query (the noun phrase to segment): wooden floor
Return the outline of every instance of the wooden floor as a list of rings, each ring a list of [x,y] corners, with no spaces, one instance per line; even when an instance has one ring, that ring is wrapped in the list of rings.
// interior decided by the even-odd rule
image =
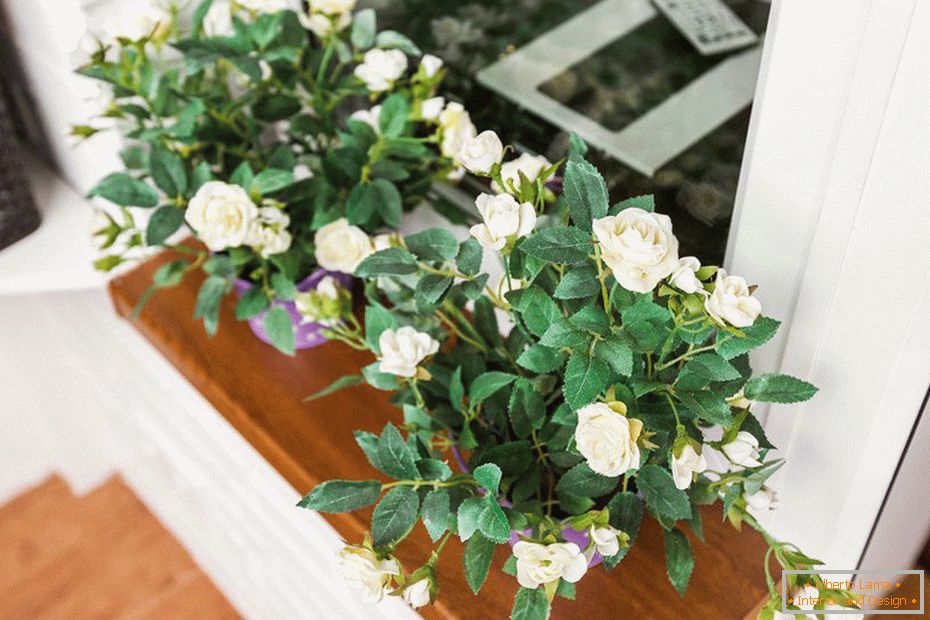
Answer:
[[[56,477],[21,495],[0,508],[0,619],[77,619],[130,618],[137,620],[162,618],[221,619],[238,617],[235,611],[182,547],[146,508],[120,479],[114,478],[84,497],[74,496],[64,481]]]

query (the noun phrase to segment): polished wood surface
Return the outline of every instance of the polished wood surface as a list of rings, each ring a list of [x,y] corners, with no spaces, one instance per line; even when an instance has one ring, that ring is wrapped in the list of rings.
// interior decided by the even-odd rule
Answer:
[[[369,479],[378,477],[355,444],[352,433],[356,429],[379,432],[387,420],[399,423],[402,414],[388,403],[387,394],[366,386],[351,388],[309,403],[302,400],[345,374],[355,374],[372,360],[370,355],[334,342],[287,357],[255,338],[246,323],[233,320],[234,300],[227,297],[222,306],[219,333],[211,339],[192,315],[201,275],[189,276],[181,286],[160,292],[149,302],[135,326],[155,345],[247,440],[302,494],[318,483],[332,478]],[[686,597],[680,598],[666,578],[662,529],[647,517],[633,551],[609,574],[599,567],[591,571],[577,586],[578,601],[556,599],[553,618],[742,618],[765,594],[762,560],[766,547],[761,538],[747,528],[738,533],[722,522],[719,508],[709,508],[702,512],[706,544],[691,536],[697,565]],[[505,549],[498,548],[492,573],[478,597],[472,595],[461,569],[461,545],[453,538],[438,563],[441,591],[436,605],[420,611],[427,617],[456,618],[507,618],[517,586],[514,578],[498,570],[506,558]],[[117,312],[129,316],[158,266],[172,257],[161,255],[114,279],[109,287]],[[397,551],[406,568],[414,569],[428,558],[432,547],[422,525],[418,525]],[[367,527],[370,510],[348,515],[325,515],[349,542],[358,542]]]
[[[59,619],[120,618],[154,619],[161,618],[211,620],[238,618],[237,613],[184,549],[147,509],[121,480],[114,478],[84,497],[75,497],[61,478],[52,478],[0,507],[0,618]]]

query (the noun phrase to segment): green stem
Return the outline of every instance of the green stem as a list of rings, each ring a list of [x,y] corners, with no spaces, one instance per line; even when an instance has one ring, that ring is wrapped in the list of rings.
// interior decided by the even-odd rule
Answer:
[[[700,353],[710,351],[715,349],[717,345],[713,344],[695,349],[691,349],[680,356],[666,363],[657,365],[655,369],[659,371],[666,369],[680,362],[688,360],[691,357]]]
[[[602,295],[603,307],[610,320],[611,324],[613,324],[613,316],[610,310],[609,294],[607,290],[606,283],[607,272],[604,271],[599,245],[595,239],[594,246],[595,256],[598,272],[598,278],[600,285]]]
[[[399,486],[411,486],[416,490],[422,487],[432,487],[433,489],[444,488],[450,488],[458,486],[472,486],[476,487],[477,483],[470,477],[456,477],[446,481],[432,480],[401,480],[382,484],[382,491]]]

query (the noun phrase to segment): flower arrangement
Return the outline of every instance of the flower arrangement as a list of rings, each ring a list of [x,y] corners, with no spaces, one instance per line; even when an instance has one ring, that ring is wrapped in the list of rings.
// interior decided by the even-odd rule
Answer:
[[[463,107],[436,94],[444,75],[441,59],[421,52],[409,39],[394,31],[377,31],[374,11],[352,12],[356,0],[312,0],[306,10],[297,0],[203,0],[190,12],[174,4],[136,3],[129,19],[118,20],[93,41],[80,73],[100,81],[106,101],[101,117],[73,128],[74,135],[85,139],[106,128],[115,128],[129,143],[120,154],[126,169],[106,176],[89,193],[110,203],[94,233],[105,254],[95,265],[104,272],[142,255],[147,248],[170,248],[188,255],[159,269],[150,292],[178,284],[188,272],[200,268],[207,274],[194,312],[211,334],[216,332],[220,299],[235,288],[240,295],[236,318],[258,323],[263,336],[284,352],[293,352],[300,323],[329,321],[327,313],[303,316],[294,308],[331,309],[340,305],[299,297],[310,294],[308,276],[321,280],[317,269],[348,274],[378,246],[368,234],[397,227],[404,211],[420,203],[434,180],[455,179],[463,174],[456,158],[461,143],[477,133]],[[196,235],[207,249],[194,249],[175,242],[181,229]],[[346,279],[334,278],[320,294],[335,302]],[[411,69],[411,56],[421,58]]]
[[[752,375],[747,354],[773,337],[780,323],[762,315],[760,302],[744,279],[680,254],[669,217],[654,212],[651,196],[640,196],[611,206],[602,176],[584,158],[587,147],[573,136],[561,200],[546,214],[547,180],[562,163],[503,178],[505,152],[496,135],[483,135],[464,144],[462,161],[471,171],[490,180],[496,193],[478,196],[477,205],[483,220],[461,244],[446,230],[430,229],[399,239],[361,261],[354,273],[367,281],[364,326],[347,317],[331,335],[377,357],[359,376],[345,377],[317,396],[360,382],[395,393],[392,400],[403,410],[403,425],[386,424],[380,435],[359,430],[355,439],[372,466],[390,480],[332,480],[316,486],[299,503],[305,508],[338,514],[375,505],[369,535],[341,550],[341,571],[372,600],[395,594],[417,608],[435,599],[439,586],[434,567],[447,539],[455,535],[464,542],[464,574],[475,594],[486,581],[497,545],[510,545],[504,569],[519,581],[512,618],[546,619],[554,596],[574,597],[574,584],[598,563],[610,570],[620,563],[634,542],[647,513],[664,527],[668,579],[684,594],[695,565],[686,529],[701,535],[700,506],[719,502],[730,524],[758,529],[769,545],[765,569],[771,597],[758,617],[775,618],[782,604],[768,565],[772,557],[785,569],[809,570],[819,563],[789,543],[775,540],[760,523],[760,516],[775,506],[775,494],[765,483],[781,462],[767,458],[772,447],[750,409],[751,402],[794,403],[812,398],[817,388],[794,377],[776,374]],[[437,547],[421,566],[407,569],[392,553],[420,521]],[[824,599],[851,606],[850,592],[830,589],[815,575],[790,575],[791,591],[809,586]],[[481,272],[482,247],[501,257],[506,274],[497,285]]]

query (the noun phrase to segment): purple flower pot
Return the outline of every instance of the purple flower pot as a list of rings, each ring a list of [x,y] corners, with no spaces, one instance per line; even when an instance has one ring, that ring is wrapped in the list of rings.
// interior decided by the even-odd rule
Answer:
[[[316,347],[327,342],[327,338],[321,333],[327,327],[320,323],[311,322],[303,323],[301,314],[298,310],[294,301],[275,300],[275,304],[284,308],[289,314],[295,329],[295,349],[300,350]],[[318,268],[307,277],[296,285],[298,292],[305,292],[315,289],[321,280],[327,276],[333,277],[340,286],[347,288],[351,285],[352,279],[351,275]],[[265,311],[247,320],[254,334],[265,343],[273,345],[264,327]],[[234,286],[235,293],[240,297],[254,286],[251,282],[241,279],[236,279]]]
[[[562,528],[562,536],[566,542],[575,543],[583,552],[591,542],[590,536],[587,531],[579,531],[567,525]],[[457,446],[453,446],[451,450],[457,465],[463,473],[470,473],[470,470]],[[532,535],[532,531],[528,529],[520,531],[512,530],[509,544],[512,546],[520,541],[520,536],[528,537]],[[599,552],[595,551],[587,564],[589,568],[599,565],[603,562],[603,558]],[[502,507],[509,508],[513,506],[507,499],[499,499],[498,502]]]

